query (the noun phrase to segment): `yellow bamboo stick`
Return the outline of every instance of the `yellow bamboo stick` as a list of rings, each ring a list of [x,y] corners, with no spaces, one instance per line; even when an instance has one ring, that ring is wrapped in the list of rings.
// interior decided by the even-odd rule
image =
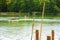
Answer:
[[[34,26],[34,21],[32,24],[32,28],[31,39],[32,40],[33,36]]]
[[[40,28],[40,40],[42,39],[42,26],[44,17],[45,5],[45,0],[44,3],[42,13],[41,25]]]
[[[33,19],[33,22],[32,22],[32,33],[31,33],[31,40],[32,40],[33,37],[33,31],[34,31],[34,19]],[[35,15],[34,15],[35,16]],[[34,18],[35,18],[35,17]]]

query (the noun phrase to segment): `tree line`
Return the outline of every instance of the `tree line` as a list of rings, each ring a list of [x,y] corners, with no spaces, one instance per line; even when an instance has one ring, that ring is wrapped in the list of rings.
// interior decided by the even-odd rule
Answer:
[[[42,11],[44,0],[38,1],[40,0],[11,0],[9,1],[5,0],[1,0],[0,3],[0,12],[29,12],[31,14],[33,12],[42,12]],[[46,15],[48,13],[53,13],[53,15],[58,15],[56,14],[60,13],[60,0],[46,0],[46,6],[45,4],[46,8],[45,6],[45,11]]]

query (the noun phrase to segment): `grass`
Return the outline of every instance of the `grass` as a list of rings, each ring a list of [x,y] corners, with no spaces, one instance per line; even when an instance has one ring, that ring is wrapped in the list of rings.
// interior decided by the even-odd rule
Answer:
[[[23,26],[27,24],[28,26],[31,25],[32,25],[32,21],[23,21],[15,22],[9,21],[11,22],[7,21],[0,21],[0,26],[3,26],[1,25],[6,26],[12,26],[16,27],[19,26]],[[60,24],[60,22],[44,22],[44,24]],[[37,21],[33,22],[36,24],[40,24],[41,23]]]

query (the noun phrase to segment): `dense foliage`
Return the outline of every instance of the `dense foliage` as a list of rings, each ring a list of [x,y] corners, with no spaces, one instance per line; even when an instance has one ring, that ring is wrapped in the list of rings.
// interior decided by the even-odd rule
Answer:
[[[0,0],[0,12],[30,12],[28,13],[32,14],[32,12],[42,12],[42,8],[43,6],[44,0],[39,0],[41,1],[37,0]],[[60,0],[46,0],[46,4],[45,11],[46,15],[48,13],[53,13],[53,15],[58,15],[56,14],[60,13]]]

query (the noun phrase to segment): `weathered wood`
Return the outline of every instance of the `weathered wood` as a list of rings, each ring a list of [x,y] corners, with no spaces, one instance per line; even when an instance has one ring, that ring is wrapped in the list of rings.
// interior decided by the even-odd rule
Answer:
[[[36,40],[39,40],[39,30],[36,30]]]
[[[60,40],[60,38],[58,39]]]
[[[47,40],[51,40],[51,36],[47,36]]]
[[[52,40],[54,40],[54,30],[52,30]]]

